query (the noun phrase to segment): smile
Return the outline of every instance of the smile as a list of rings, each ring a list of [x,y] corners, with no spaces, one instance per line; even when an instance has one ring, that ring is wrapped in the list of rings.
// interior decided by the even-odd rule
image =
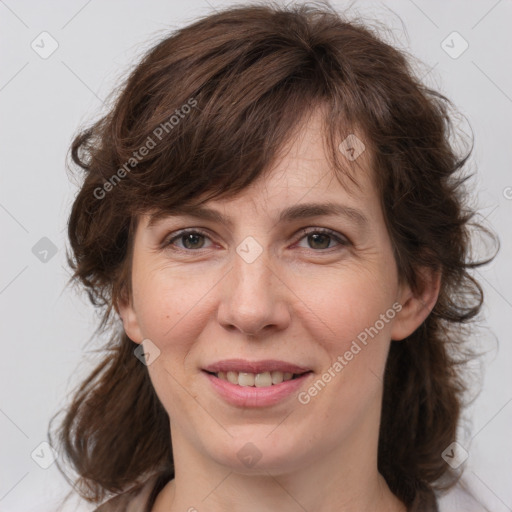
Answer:
[[[314,374],[311,370],[301,374],[284,373],[277,371],[254,374],[243,372],[219,372],[220,375],[203,370],[201,373],[207,378],[209,385],[217,397],[219,397],[225,402],[235,407],[246,408],[270,407],[285,401],[285,399],[295,395],[304,387],[305,382]],[[229,377],[235,382],[231,382]]]
[[[257,373],[230,371],[226,372],[220,371],[222,372],[212,373],[211,374],[222,380],[230,382],[232,384],[244,387],[267,387],[279,384],[283,382],[298,378],[301,374],[294,374],[290,372],[285,372],[277,371]]]

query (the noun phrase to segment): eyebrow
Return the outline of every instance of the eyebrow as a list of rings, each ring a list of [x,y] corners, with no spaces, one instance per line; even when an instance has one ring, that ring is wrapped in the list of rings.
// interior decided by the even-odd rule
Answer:
[[[287,208],[280,212],[278,222],[288,222],[315,217],[326,216],[341,216],[350,220],[363,227],[369,224],[367,217],[359,210],[351,207],[335,203],[329,202],[327,203],[304,203],[295,205]],[[151,215],[147,227],[151,228],[161,219],[168,216],[187,216],[219,223],[224,225],[231,229],[233,226],[233,221],[230,217],[225,217],[221,212],[207,207],[186,205],[161,211]]]

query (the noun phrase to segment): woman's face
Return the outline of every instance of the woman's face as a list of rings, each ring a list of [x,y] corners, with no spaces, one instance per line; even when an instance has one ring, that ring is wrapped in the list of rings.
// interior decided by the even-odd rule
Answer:
[[[265,177],[233,199],[208,202],[207,207],[226,220],[172,214],[149,226],[150,216],[141,217],[134,239],[131,304],[119,305],[126,333],[149,354],[149,372],[155,389],[170,418],[174,452],[183,450],[209,462],[245,472],[271,470],[284,473],[338,453],[363,461],[376,456],[384,368],[391,339],[401,339],[411,333],[429,313],[418,307],[408,287],[399,285],[397,270],[376,189],[371,180],[364,151],[359,157],[358,188],[345,190],[328,166],[323,149],[319,117],[314,115],[286,154]],[[233,384],[204,371],[213,364],[235,359],[240,360],[225,368],[246,370],[247,375],[230,374]],[[269,387],[272,376],[278,383],[286,363],[310,372],[299,378]],[[326,215],[297,206],[328,204],[339,209]],[[254,373],[258,386],[249,387]]]

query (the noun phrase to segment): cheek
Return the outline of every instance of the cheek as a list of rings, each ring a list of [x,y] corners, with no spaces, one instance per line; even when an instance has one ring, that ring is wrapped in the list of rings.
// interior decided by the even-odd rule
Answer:
[[[322,381],[306,390],[301,403],[309,403],[315,408],[317,417],[357,418],[362,416],[375,400],[379,401],[379,395],[390,342],[392,322],[396,312],[393,308],[394,288],[391,280],[387,281],[381,272],[371,272],[362,268],[355,271],[349,270],[332,273],[328,279],[312,279],[307,288],[309,292],[302,311],[297,311],[295,315],[301,318],[304,326],[323,354],[319,378]],[[300,293],[305,294],[306,286]],[[317,287],[311,286],[316,281]]]
[[[197,405],[197,395],[192,384],[197,369],[193,358],[188,357],[195,343],[200,337],[211,314],[212,303],[214,286],[218,279],[211,278],[204,272],[200,278],[168,268],[158,268],[138,276],[136,288],[134,283],[134,298],[139,323],[144,337],[150,339],[158,346],[160,353],[159,357],[148,369],[154,390],[174,423],[183,429],[187,428],[187,418],[205,412]],[[200,421],[209,421],[207,416]]]
[[[152,271],[141,273],[134,282],[134,302],[140,327],[145,338],[149,338],[157,344],[163,352],[171,348],[175,352],[179,352],[181,347],[185,350],[189,343],[198,337],[203,325],[202,318],[206,321],[211,300],[214,296],[208,292],[214,289],[216,280],[205,275],[199,279],[173,269],[160,268]]]
[[[392,306],[394,288],[390,282],[387,287],[382,281],[383,277],[377,272],[371,272],[366,269],[356,268],[332,272],[323,275],[309,276],[307,280],[296,281],[295,288],[299,297],[304,297],[302,311],[295,313],[312,333],[313,339],[321,343],[332,356],[341,354],[350,348],[352,340],[364,341],[366,335],[370,340],[369,330],[375,337],[375,323],[380,339],[385,339],[391,332],[391,316],[393,311],[386,316]],[[383,314],[386,321],[379,320]]]

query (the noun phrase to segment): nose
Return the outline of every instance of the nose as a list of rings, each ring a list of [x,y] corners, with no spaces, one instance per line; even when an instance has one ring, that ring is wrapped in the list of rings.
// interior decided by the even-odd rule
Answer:
[[[267,255],[269,251],[263,251],[256,260],[249,263],[235,252],[233,266],[222,281],[221,297],[217,315],[219,324],[229,331],[238,331],[247,336],[256,337],[285,329],[290,323],[291,318],[289,297],[294,295],[288,287],[279,271],[272,267]]]

